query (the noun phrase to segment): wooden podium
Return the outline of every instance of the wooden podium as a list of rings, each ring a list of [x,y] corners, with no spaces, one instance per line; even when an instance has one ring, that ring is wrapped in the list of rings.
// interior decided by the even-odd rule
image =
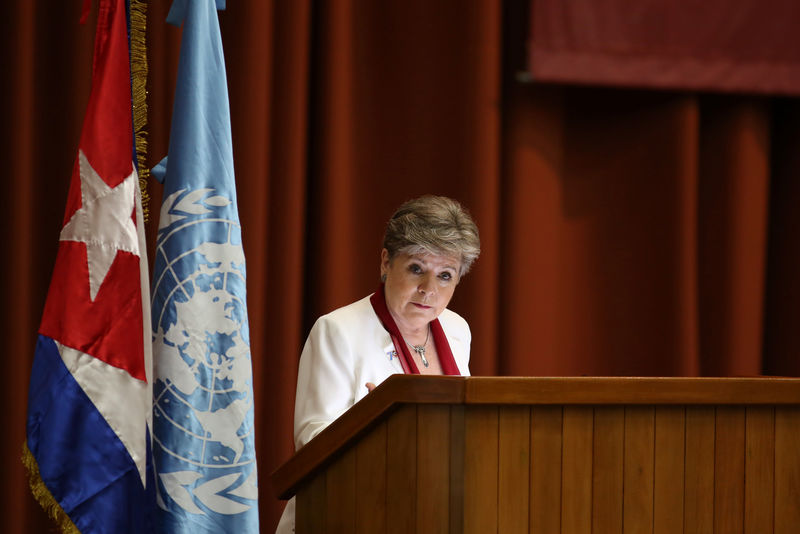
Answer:
[[[272,474],[272,482],[281,499],[297,495],[297,533],[532,533],[555,534],[647,533],[794,534],[800,533],[800,379],[782,378],[539,378],[427,377],[398,375],[389,379],[320,434]]]

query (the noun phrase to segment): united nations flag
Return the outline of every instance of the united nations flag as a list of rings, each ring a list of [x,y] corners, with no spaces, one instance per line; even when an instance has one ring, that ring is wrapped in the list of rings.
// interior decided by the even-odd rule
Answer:
[[[246,278],[236,197],[226,76],[217,11],[225,6],[221,0],[174,1],[167,22],[183,26],[183,30],[168,157],[152,173],[165,185],[154,261],[152,317],[154,360],[153,411],[154,444],[160,533],[258,533],[257,478],[253,428],[254,408],[245,282]]]

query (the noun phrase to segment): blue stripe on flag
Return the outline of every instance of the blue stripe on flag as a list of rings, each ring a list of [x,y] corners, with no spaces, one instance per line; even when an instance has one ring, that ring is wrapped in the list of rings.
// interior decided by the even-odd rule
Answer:
[[[153,528],[148,508],[153,501],[153,478],[150,445],[148,435],[147,490],[143,488],[138,469],[123,444],[65,366],[55,342],[51,338],[40,335],[37,343],[29,391],[27,430],[27,444],[37,461],[41,477],[51,493],[83,534],[107,532],[151,532]]]

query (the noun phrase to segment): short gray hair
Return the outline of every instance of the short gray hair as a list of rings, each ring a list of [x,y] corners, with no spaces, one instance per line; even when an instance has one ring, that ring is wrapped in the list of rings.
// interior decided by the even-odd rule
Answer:
[[[478,229],[468,212],[455,200],[441,196],[426,195],[406,202],[400,206],[388,222],[382,246],[388,251],[390,259],[399,253],[413,254],[428,253],[459,258],[461,263],[459,277],[467,273],[473,263],[480,253],[480,241]]]

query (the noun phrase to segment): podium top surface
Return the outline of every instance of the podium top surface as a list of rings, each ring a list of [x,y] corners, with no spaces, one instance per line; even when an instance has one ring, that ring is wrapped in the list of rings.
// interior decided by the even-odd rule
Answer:
[[[742,378],[614,377],[462,377],[395,375],[388,379],[329,426],[272,474],[272,486],[281,498],[289,498],[310,474],[370,426],[402,404],[509,405],[783,405],[800,405],[800,378],[778,378],[764,377]]]

